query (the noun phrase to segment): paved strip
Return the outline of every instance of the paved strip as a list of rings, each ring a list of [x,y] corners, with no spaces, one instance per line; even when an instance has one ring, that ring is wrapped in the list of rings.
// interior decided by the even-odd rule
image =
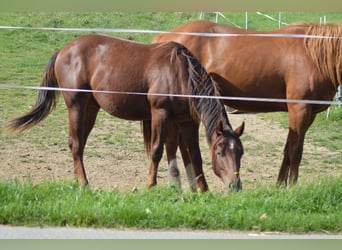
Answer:
[[[166,230],[129,230],[107,229],[83,228],[55,227],[34,227],[12,226],[8,226],[0,225],[0,239],[342,239],[342,234],[292,234],[268,232],[261,232],[263,233],[253,232],[211,231],[204,231]]]

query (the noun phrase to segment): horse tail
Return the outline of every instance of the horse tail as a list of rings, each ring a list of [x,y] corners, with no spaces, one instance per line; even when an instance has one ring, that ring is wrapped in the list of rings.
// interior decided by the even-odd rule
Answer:
[[[150,157],[151,149],[151,120],[144,120],[142,121],[141,122],[141,128],[143,135],[144,139],[144,143],[145,151],[148,157]]]
[[[52,112],[56,105],[57,97],[57,92],[53,90],[39,89],[37,99],[35,104],[30,111],[23,115],[13,119],[6,124],[5,128],[12,131],[23,131],[32,127],[37,124],[48,116]],[[57,79],[56,78],[54,69],[57,56],[59,52],[56,52],[51,58],[46,66],[44,73],[42,78],[41,87],[58,87]]]

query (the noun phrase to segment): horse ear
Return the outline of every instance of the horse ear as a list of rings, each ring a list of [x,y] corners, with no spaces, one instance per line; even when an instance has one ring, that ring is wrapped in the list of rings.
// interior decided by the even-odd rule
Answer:
[[[234,130],[234,133],[238,136],[240,137],[243,133],[244,131],[245,126],[245,122],[243,121],[241,125],[237,128]]]
[[[215,131],[218,136],[222,135],[223,133],[223,124],[222,120],[219,120],[217,124],[216,125],[216,130]]]

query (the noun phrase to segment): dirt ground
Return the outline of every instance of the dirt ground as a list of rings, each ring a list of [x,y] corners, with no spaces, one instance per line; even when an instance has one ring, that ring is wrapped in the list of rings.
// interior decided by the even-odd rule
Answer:
[[[91,188],[100,188],[106,190],[116,188],[122,191],[129,191],[137,188],[142,190],[145,186],[149,163],[145,154],[139,122],[131,122],[119,120],[115,126],[123,126],[129,131],[128,136],[133,139],[120,144],[120,139],[106,139],[103,131],[107,130],[107,134],[114,130],[113,119],[105,119],[96,125],[89,138],[85,152],[85,166]],[[229,118],[234,128],[238,126],[242,121],[246,121],[245,133],[241,138],[245,151],[242,161],[241,176],[244,189],[251,189],[257,185],[262,184],[275,185],[282,158],[282,152],[288,129],[281,128],[278,123],[263,120],[254,114],[230,114]],[[34,183],[39,183],[45,180],[66,180],[73,179],[73,170],[72,159],[67,144],[67,131],[61,131],[63,138],[65,135],[65,143],[55,143],[45,146],[43,151],[40,144],[24,139],[20,140],[14,144],[0,145],[0,180],[30,180]],[[300,168],[300,179],[311,180],[326,176],[327,172],[317,169],[321,161],[320,156],[317,152],[328,154],[333,153],[323,147],[318,147],[310,143],[305,143],[303,162]],[[223,185],[220,179],[215,176],[211,168],[208,146],[205,141],[203,128],[201,125],[201,146],[205,175],[211,191],[218,192],[223,192]],[[158,185],[168,185],[167,166],[165,156],[159,168],[158,177]],[[180,156],[178,162],[182,177],[182,185],[185,190],[189,188]]]

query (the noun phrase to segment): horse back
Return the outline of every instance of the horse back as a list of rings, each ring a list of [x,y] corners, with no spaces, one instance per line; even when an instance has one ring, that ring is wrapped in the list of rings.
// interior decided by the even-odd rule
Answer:
[[[189,49],[201,62],[204,67],[218,84],[222,95],[241,97],[280,98],[286,98],[288,92],[293,92],[298,100],[307,94],[307,85],[312,84],[313,78],[317,82],[321,80],[316,67],[305,51],[303,38],[273,37],[268,37],[267,34],[305,34],[308,24],[300,24],[290,25],[277,30],[267,31],[258,31],[241,29],[227,25],[218,24],[204,20],[190,22],[171,30],[178,33],[165,34],[156,37],[153,41],[165,42],[169,40],[175,41],[181,43]],[[240,102],[239,103],[227,101],[226,104],[246,111],[263,110],[287,110],[286,104],[271,104]],[[217,33],[224,34],[241,34],[241,36],[222,36],[214,37],[179,34],[181,32]],[[303,89],[298,89],[297,81],[302,83]],[[249,35],[251,34],[257,34],[258,36]],[[298,90],[290,91],[291,88]]]
[[[179,52],[183,47],[182,45],[172,42],[157,44],[145,44],[104,35],[85,35],[76,39],[61,49],[56,60],[55,72],[59,87],[68,88],[87,89],[97,91],[109,91],[117,93],[113,94],[92,93],[93,98],[99,106],[109,113],[124,119],[137,120],[150,119],[150,107],[156,107],[165,108],[170,102],[168,94],[179,93],[177,94],[187,93],[187,63],[185,59],[179,56]],[[73,93],[63,93],[66,102],[72,104],[78,96],[78,92]],[[184,100],[180,100],[178,104],[184,105]],[[136,107],[127,111],[127,106]],[[181,112],[185,112],[183,109],[177,109]],[[174,106],[169,109],[177,110]],[[177,102],[172,102],[175,107]],[[153,95],[156,92],[158,96]]]
[[[145,44],[124,39],[105,35],[85,35],[77,38],[62,48],[58,54],[57,63],[62,64],[74,71],[82,67],[90,71],[96,67],[98,71],[101,66],[106,70],[113,71],[114,68],[118,68],[128,77],[136,75],[143,75],[142,70],[150,65],[157,63],[162,67],[164,64],[169,65],[171,61],[180,45],[174,43],[152,44]]]

